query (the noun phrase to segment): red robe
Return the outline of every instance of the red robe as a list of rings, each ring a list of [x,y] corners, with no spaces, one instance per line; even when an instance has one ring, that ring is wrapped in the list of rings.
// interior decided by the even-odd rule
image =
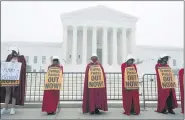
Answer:
[[[102,68],[102,71],[104,76],[104,80],[105,88],[88,88],[88,74],[90,66],[94,64],[92,63],[91,63],[87,65],[85,73],[84,88],[83,96],[83,100],[82,109],[83,113],[94,112],[95,110],[95,108],[97,108],[104,111],[108,111],[107,98],[106,82],[106,78],[103,67],[102,66],[100,63],[96,63]]]
[[[17,57],[18,61],[18,62],[22,63],[20,74],[20,85],[15,88],[15,95],[16,101],[16,105],[24,105],[25,95],[26,79],[26,61],[24,56],[22,55],[20,55]],[[0,103],[4,103],[5,101],[6,90],[5,87],[0,87],[0,101],[1,99]],[[7,60],[6,58],[6,62],[10,62],[13,57],[12,55],[8,55]],[[11,89],[11,95],[9,104],[13,103],[12,102],[12,94],[13,96],[12,91],[14,89]]]
[[[53,113],[51,112],[56,112],[56,110],[58,105],[60,94],[60,90],[44,90],[43,100],[42,105],[42,112]],[[63,66],[58,66],[60,65],[56,66],[52,65],[47,68],[54,67],[60,67],[63,73]]]
[[[164,109],[168,110],[166,109],[168,109],[166,101],[167,99],[170,95],[170,91],[172,91],[172,109],[177,108],[178,106],[176,96],[175,90],[174,88],[170,89],[163,89],[161,86],[160,80],[159,76],[158,67],[169,67],[169,65],[162,66],[159,62],[158,65],[157,63],[155,67],[157,78],[158,94],[158,103],[156,112],[163,112]]]
[[[184,69],[182,68],[179,72],[179,79],[180,85],[181,99],[181,106],[182,110],[181,113],[184,113]]]
[[[132,103],[133,100],[134,108],[134,112],[138,115],[140,113],[140,109],[139,96],[139,90],[125,90],[124,83],[124,76],[125,70],[127,66],[126,62],[125,64],[124,62],[121,66],[122,76],[122,97],[123,107],[125,111],[123,114],[130,115]],[[134,67],[137,73],[137,69],[135,64],[132,65],[128,67]]]

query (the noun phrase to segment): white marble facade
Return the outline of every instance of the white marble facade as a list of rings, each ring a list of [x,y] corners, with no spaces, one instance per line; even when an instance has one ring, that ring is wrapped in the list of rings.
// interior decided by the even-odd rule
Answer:
[[[5,60],[8,54],[8,48],[14,45],[18,46],[21,54],[25,55],[27,59],[27,64],[31,66],[33,72],[34,71],[47,70],[48,66],[51,62],[51,56],[56,55],[60,57],[61,64],[64,66],[64,72],[84,72],[86,65],[90,60],[92,53],[96,52],[99,58],[100,63],[102,63],[104,68],[106,72],[120,72],[120,65],[124,62],[126,57],[128,53],[132,53],[136,59],[136,61],[145,60],[143,63],[137,65],[139,73],[154,73],[155,65],[160,54],[163,53],[167,54],[171,56],[170,63],[171,68],[181,68],[183,65],[183,48],[160,47],[146,46],[142,46],[136,45],[135,32],[136,34],[136,26],[137,18],[102,6],[93,7],[79,10],[61,15],[62,24],[63,32],[63,37],[59,43],[52,43],[46,42],[42,43],[34,42],[22,42],[18,41],[10,42],[2,42],[1,47],[1,60]],[[35,57],[37,58],[37,62],[33,62]],[[43,58],[45,58],[45,62],[43,64]]]
[[[82,64],[84,65],[88,63],[93,52],[97,54],[99,58],[99,62],[105,66],[110,65],[114,66],[117,65],[125,60],[128,53],[134,54],[134,49],[136,45],[135,39],[135,35],[137,18],[129,15],[112,10],[103,6],[97,6],[95,7],[89,8],[69,13],[62,15],[61,17],[63,25],[63,29],[64,59],[66,59],[67,63],[73,65],[78,65]]]
[[[100,27],[84,27],[78,26],[80,27],[72,26],[67,26],[64,30],[65,36],[64,43],[66,47],[65,48],[63,53],[67,55],[63,58],[67,60],[67,64],[73,64],[71,65],[82,64],[87,64],[92,54],[93,53],[97,53],[97,54],[99,58],[99,62],[105,65],[109,64],[110,65],[116,65],[125,60],[128,53],[133,53],[133,50],[131,46],[133,45],[132,41],[134,41],[134,35],[133,37],[135,30],[133,29],[122,28]]]

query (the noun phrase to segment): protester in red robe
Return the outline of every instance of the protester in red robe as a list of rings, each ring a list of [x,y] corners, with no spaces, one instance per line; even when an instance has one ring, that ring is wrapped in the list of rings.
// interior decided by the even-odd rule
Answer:
[[[157,80],[158,92],[158,104],[157,109],[156,111],[160,113],[167,114],[167,109],[169,113],[174,114],[176,113],[172,110],[178,107],[176,96],[175,89],[173,88],[167,88],[163,89],[161,85],[160,80],[158,69],[160,67],[169,67],[168,63],[169,57],[170,56],[165,55],[161,55],[160,59],[162,60],[157,64],[156,64],[155,68],[157,76]]]
[[[98,60],[98,58],[96,54],[93,54],[91,58],[92,62],[87,65],[85,73],[84,88],[83,96],[83,100],[82,109],[83,113],[98,114],[100,114],[100,111],[98,110],[108,111],[107,99],[106,82],[106,78],[103,67],[102,66],[97,60]],[[101,67],[104,78],[104,83],[105,87],[103,88],[88,88],[88,76],[89,70],[92,65],[99,65]]]
[[[137,73],[137,69],[135,64],[134,63],[135,60],[134,59],[132,55],[128,55],[126,61],[126,62],[121,65],[122,77],[122,97],[123,107],[125,111],[123,114],[129,115],[132,114],[138,115],[140,112],[139,94],[139,90],[135,89],[137,90],[130,90],[126,88],[125,87],[125,74],[124,74],[127,67],[134,67]]]
[[[47,112],[48,115],[54,115],[56,114],[56,110],[59,102],[60,91],[58,90],[44,90],[43,100],[42,105],[42,112]],[[64,66],[60,65],[59,57],[57,56],[53,56],[52,60],[52,64],[47,68],[49,69],[51,67],[57,67],[61,68],[61,69],[63,73],[63,67]]]
[[[179,72],[179,79],[180,85],[181,99],[181,105],[182,111],[180,112],[184,114],[184,68],[182,68]]]
[[[24,56],[19,54],[19,51],[17,47],[11,47],[10,50],[12,53],[7,57],[6,62],[18,62],[22,63],[20,74],[20,85],[18,86],[4,87],[0,87],[0,89],[1,103],[5,103],[5,109],[4,107],[1,111],[1,114],[7,113],[8,111],[8,104],[12,104],[10,111],[10,114],[15,114],[15,105],[24,105],[25,90],[26,84],[26,61]]]

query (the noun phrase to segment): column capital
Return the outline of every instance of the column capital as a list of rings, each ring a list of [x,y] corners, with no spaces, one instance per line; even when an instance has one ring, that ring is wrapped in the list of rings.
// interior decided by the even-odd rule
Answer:
[[[96,26],[93,26],[92,29],[95,30],[99,27]]]
[[[79,27],[77,26],[72,26],[73,29],[77,29]]]
[[[87,30],[88,26],[83,26],[82,28],[83,30]]]
[[[108,30],[108,27],[103,27],[103,30]]]

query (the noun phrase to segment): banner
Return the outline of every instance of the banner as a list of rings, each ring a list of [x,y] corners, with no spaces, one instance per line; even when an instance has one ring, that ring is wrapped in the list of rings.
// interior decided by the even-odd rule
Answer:
[[[89,68],[88,77],[88,88],[104,88],[105,86],[104,80],[104,76],[101,68],[99,65],[93,65]]]
[[[0,85],[3,86],[18,86],[19,84],[20,73],[21,69],[22,63],[18,62],[1,62],[1,74]]]
[[[127,67],[125,70],[124,76],[124,80],[125,84],[124,82],[124,87],[127,89],[139,89],[139,82],[138,75],[134,67]]]
[[[171,68],[169,67],[159,67],[158,69],[161,85],[162,88],[176,88],[177,86],[177,85],[174,74],[173,73]]]
[[[63,83],[63,75],[62,70],[58,67],[50,67],[52,68],[48,68],[50,69],[48,70],[46,75],[44,89],[47,90],[60,90]]]

